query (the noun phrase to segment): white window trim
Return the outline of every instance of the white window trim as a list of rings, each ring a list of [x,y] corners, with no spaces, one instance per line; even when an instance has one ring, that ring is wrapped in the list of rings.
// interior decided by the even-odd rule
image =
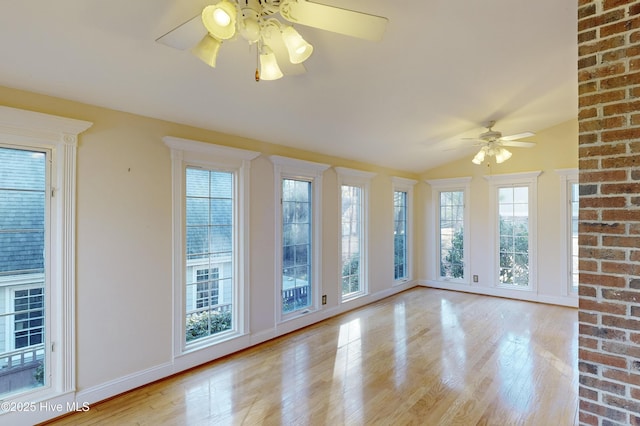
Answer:
[[[261,153],[257,152],[169,136],[164,136],[163,141],[171,150],[172,168],[173,248],[174,328],[174,357],[183,355],[207,348],[213,345],[245,335],[248,331],[249,323],[249,293],[248,289],[249,277],[249,230],[248,230],[250,162]],[[185,216],[184,206],[185,172],[187,166],[200,166],[208,169],[226,171],[235,173],[234,197],[237,203],[234,212],[234,248],[234,275],[236,283],[233,304],[234,314],[236,322],[232,331],[221,336],[213,336],[187,345],[185,335],[185,273],[186,269],[185,258],[184,224]]]
[[[324,171],[328,169],[331,165],[273,155],[269,157],[274,166],[275,204],[276,208],[275,219],[275,275],[275,287],[274,291],[276,312],[276,321],[280,323],[297,318],[318,310],[320,297],[322,293],[322,278],[321,274],[322,258],[322,179]],[[305,180],[312,183],[312,302],[311,306],[303,310],[297,310],[288,314],[283,314],[282,309],[282,197],[282,182],[285,178]]]
[[[471,284],[470,275],[471,266],[469,250],[470,244],[469,238],[470,234],[470,186],[472,177],[455,178],[427,180],[425,181],[432,187],[432,222],[431,226],[433,234],[431,241],[431,248],[434,254],[434,266],[431,278],[435,281],[456,283],[463,284]],[[440,275],[440,192],[463,191],[464,195],[463,221],[464,227],[463,241],[464,275],[464,279],[448,279]]]
[[[499,288],[530,292],[537,292],[537,215],[537,180],[542,171],[533,171],[529,172],[495,175],[487,175],[483,177],[490,183],[490,214],[493,219],[491,222],[493,228],[491,234],[493,240],[492,245],[494,247],[493,266],[492,270],[494,286]],[[498,188],[510,186],[528,186],[528,204],[529,210],[528,223],[529,227],[528,231],[529,245],[529,287],[522,288],[507,284],[502,284],[498,282],[499,256],[499,241],[497,233],[499,229],[498,206]]]
[[[53,195],[49,200],[47,231],[49,259],[45,259],[47,272],[45,291],[47,315],[45,321],[45,344],[48,364],[45,370],[49,372],[49,378],[43,387],[8,397],[5,401],[32,403],[36,401],[46,401],[74,391],[76,383],[75,340],[75,259],[76,164],[78,135],[91,127],[93,123],[46,114],[0,106],[0,144],[25,149],[42,150],[48,152],[49,187]]]
[[[577,292],[572,290],[572,251],[571,242],[572,238],[571,209],[571,185],[579,183],[578,169],[573,168],[567,169],[556,169],[555,172],[559,175],[560,179],[561,200],[560,205],[560,213],[561,235],[565,235],[561,240],[561,268],[562,296],[577,296]]]
[[[393,268],[393,260],[392,263],[392,272],[391,277],[393,286],[401,285],[413,280],[413,196],[414,186],[419,182],[416,180],[392,176],[391,178],[392,184],[391,203],[393,212],[393,207],[394,193],[397,191],[407,192],[406,221],[407,222],[406,237],[407,274],[406,278],[398,279],[394,279]],[[392,220],[391,226],[392,233],[394,228],[394,216],[392,212]]]
[[[369,202],[370,182],[376,175],[376,173],[341,167],[334,167],[338,177],[338,194],[341,194],[341,189],[342,185],[355,186],[361,188],[361,205],[360,260],[360,291],[354,293],[350,293],[347,297],[342,296],[342,285],[340,280],[339,286],[340,302],[343,303],[363,296],[369,293],[368,284],[368,254],[369,214],[370,206]],[[340,272],[342,270],[342,249],[341,244],[342,240],[341,223],[338,238],[340,246],[338,251]],[[339,275],[342,276],[342,271]]]

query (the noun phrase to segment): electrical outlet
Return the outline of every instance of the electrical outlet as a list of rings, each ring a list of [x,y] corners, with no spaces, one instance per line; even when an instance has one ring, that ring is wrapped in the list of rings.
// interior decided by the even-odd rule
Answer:
[[[479,280],[479,279],[478,275],[473,275],[473,282],[477,283]]]
[[[327,297],[326,295],[322,295],[322,305],[326,305],[327,301]]]

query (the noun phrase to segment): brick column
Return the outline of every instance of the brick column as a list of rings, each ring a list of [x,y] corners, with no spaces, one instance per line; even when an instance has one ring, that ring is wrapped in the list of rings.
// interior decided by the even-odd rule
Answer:
[[[580,215],[579,233],[580,251],[579,371],[580,423],[590,425],[640,424],[640,0],[578,0],[578,36]]]

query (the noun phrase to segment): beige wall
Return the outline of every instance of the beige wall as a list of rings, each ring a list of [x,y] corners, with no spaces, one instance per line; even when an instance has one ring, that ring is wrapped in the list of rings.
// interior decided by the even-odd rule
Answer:
[[[443,285],[449,288],[510,297],[517,297],[543,302],[576,305],[576,297],[563,297],[563,286],[559,278],[562,274],[561,223],[561,206],[560,175],[554,170],[578,167],[577,119],[554,126],[528,139],[538,144],[533,148],[511,148],[513,155],[506,163],[498,164],[485,162],[481,165],[474,165],[471,161],[475,152],[470,152],[469,157],[429,171],[421,176],[420,190],[425,214],[423,238],[425,245],[418,247],[421,260],[418,264],[418,274],[428,284],[434,277],[436,259],[431,248],[436,237],[432,229],[433,211],[431,187],[424,180],[465,177],[471,177],[470,256],[471,266],[470,275],[479,275],[479,282],[470,286]],[[537,291],[532,293],[496,290],[493,269],[495,252],[491,244],[489,184],[483,176],[525,172],[542,171],[538,179],[538,229],[537,252],[538,258]]]
[[[94,122],[93,126],[79,137],[77,165],[77,317],[77,389],[85,399],[102,399],[129,388],[306,325],[407,288],[416,283],[393,287],[393,217],[391,175],[417,179],[415,175],[204,130],[12,89],[0,86],[0,98],[6,106]],[[172,325],[172,247],[171,162],[169,149],[161,139],[168,135],[258,151],[264,154],[251,162],[250,241],[250,335],[233,344],[224,344],[186,360],[173,358]],[[326,170],[323,179],[323,293],[328,295],[328,303],[321,311],[283,325],[275,324],[275,276],[274,187],[273,166],[267,155],[275,154],[378,173],[371,183],[369,296],[345,305],[339,303],[340,291],[338,247],[339,219],[339,197],[337,176],[333,169]]]

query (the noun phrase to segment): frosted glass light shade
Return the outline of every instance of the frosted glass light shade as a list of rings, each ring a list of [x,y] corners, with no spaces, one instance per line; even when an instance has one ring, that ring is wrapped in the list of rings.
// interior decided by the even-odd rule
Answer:
[[[309,58],[313,51],[313,47],[307,42],[303,38],[292,26],[287,26],[282,31],[282,37],[289,54],[290,62],[294,64],[299,64]]]
[[[479,165],[484,161],[486,152],[484,146],[475,156],[472,161],[472,163]]]
[[[209,33],[214,37],[220,40],[224,40],[229,39],[235,35],[236,29],[236,21],[237,13],[236,6],[227,0],[223,0],[214,5],[210,5],[205,7],[202,12],[202,22]]]
[[[499,148],[495,156],[496,158],[496,162],[499,164],[507,160],[512,156],[511,152],[504,148]]]
[[[260,80],[275,80],[284,76],[278,65],[275,55],[270,47],[266,45],[264,45],[261,50],[260,57]]]
[[[205,63],[211,67],[216,67],[216,61],[217,57],[221,44],[221,42],[207,34],[201,40],[196,46],[191,49],[191,52]]]

